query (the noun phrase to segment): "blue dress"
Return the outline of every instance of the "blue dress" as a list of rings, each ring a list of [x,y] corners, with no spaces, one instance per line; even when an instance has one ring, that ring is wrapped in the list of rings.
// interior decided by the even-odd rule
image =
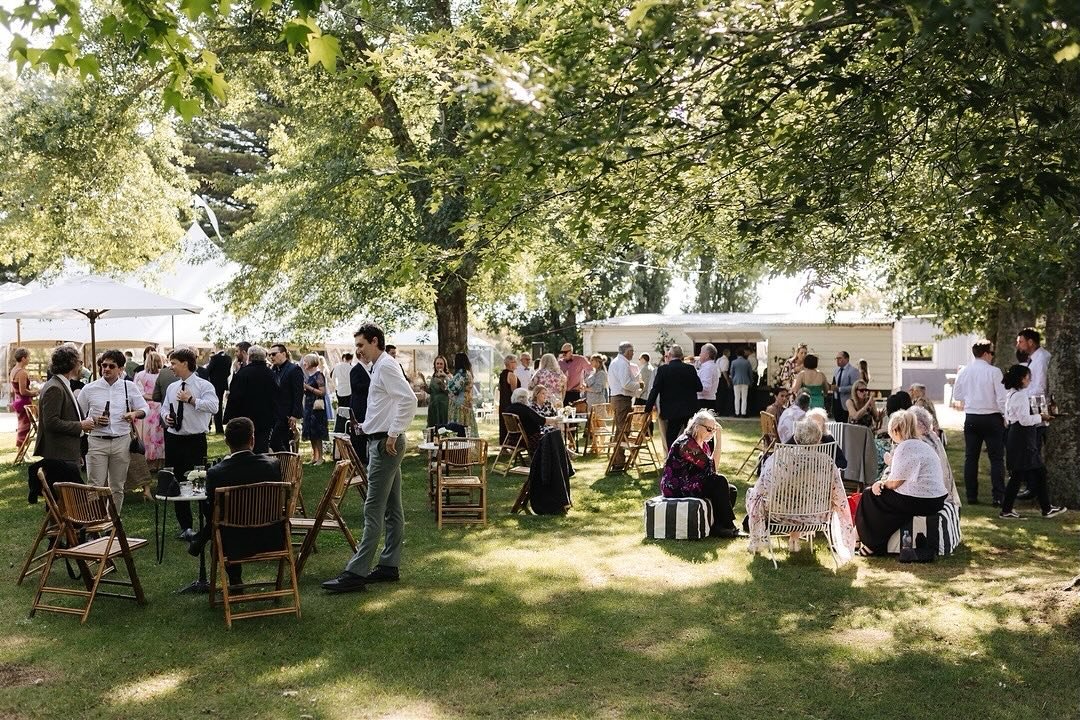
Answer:
[[[302,434],[304,440],[328,441],[328,434],[327,413],[325,407],[318,410],[314,410],[314,402],[321,398],[308,390],[304,390],[304,412]],[[305,384],[325,390],[326,384],[323,372],[317,371],[311,375],[305,377]],[[322,398],[325,403],[329,403],[329,398],[324,394]]]

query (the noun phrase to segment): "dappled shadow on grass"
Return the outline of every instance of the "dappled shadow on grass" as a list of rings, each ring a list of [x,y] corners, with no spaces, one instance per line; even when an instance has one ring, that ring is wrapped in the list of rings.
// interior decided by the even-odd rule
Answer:
[[[172,589],[194,578],[198,564],[172,539],[162,567],[144,550],[136,558],[151,604],[143,609],[102,598],[85,628],[66,617],[40,615],[25,622],[33,589],[0,585],[0,616],[6,617],[0,659],[62,671],[63,683],[0,692],[0,715],[7,709],[29,717],[189,718],[193,715],[344,718],[365,717],[724,717],[739,714],[803,717],[1018,717],[1030,712],[1034,698],[1054,701],[1039,717],[1076,717],[1076,695],[1063,692],[1062,668],[1077,667],[1075,605],[1035,602],[1024,584],[1060,575],[1067,562],[1055,554],[1073,539],[1000,532],[977,516],[971,538],[978,549],[1005,542],[1004,559],[973,551],[926,566],[901,566],[892,558],[856,560],[836,574],[820,540],[815,553],[778,551],[779,570],[765,557],[750,558],[745,539],[681,543],[642,541],[641,501],[655,492],[655,479],[613,475],[609,485],[590,460],[573,481],[575,507],[566,517],[509,515],[521,479],[492,478],[489,526],[437,529],[428,506],[422,460],[411,456],[405,463],[406,542],[401,583],[346,596],[326,596],[317,583],[339,572],[350,553],[342,537],[327,532],[301,578],[303,619],[275,618],[238,622],[230,632],[203,596],[173,596]],[[15,506],[4,534],[9,554],[19,551],[41,514]],[[153,529],[153,507],[134,502],[124,517],[138,533]],[[305,473],[305,499],[313,509],[330,471],[323,468]],[[353,529],[360,529],[360,505],[351,493],[343,510]]]

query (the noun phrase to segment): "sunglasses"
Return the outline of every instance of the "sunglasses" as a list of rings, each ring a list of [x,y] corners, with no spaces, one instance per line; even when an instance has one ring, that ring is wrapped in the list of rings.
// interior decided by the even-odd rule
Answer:
[[[714,432],[718,429],[716,425],[711,425],[713,426],[704,426],[707,431],[710,432]]]
[[[107,363],[100,363],[100,367],[103,369],[115,369],[119,367],[117,364],[113,363],[109,363],[105,362]]]
[[[270,351],[268,355],[268,356],[272,357],[277,355],[280,354],[280,351]]]

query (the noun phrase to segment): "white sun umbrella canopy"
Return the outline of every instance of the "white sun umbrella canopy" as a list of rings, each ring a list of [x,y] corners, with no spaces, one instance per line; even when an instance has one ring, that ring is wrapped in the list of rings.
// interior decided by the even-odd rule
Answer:
[[[96,358],[96,340],[95,323],[100,318],[134,318],[194,314],[200,314],[203,308],[141,289],[128,286],[99,275],[79,275],[13,299],[0,301],[0,318],[20,319],[68,319],[81,316],[89,320],[92,358]]]

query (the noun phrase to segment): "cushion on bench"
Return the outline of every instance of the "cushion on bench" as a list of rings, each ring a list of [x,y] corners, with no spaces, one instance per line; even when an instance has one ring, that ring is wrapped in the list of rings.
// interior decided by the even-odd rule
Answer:
[[[714,522],[713,508],[709,499],[689,497],[683,498],[669,498],[658,496],[646,501],[644,511],[645,529],[646,537],[654,539],[696,540],[706,537],[709,533]]]

